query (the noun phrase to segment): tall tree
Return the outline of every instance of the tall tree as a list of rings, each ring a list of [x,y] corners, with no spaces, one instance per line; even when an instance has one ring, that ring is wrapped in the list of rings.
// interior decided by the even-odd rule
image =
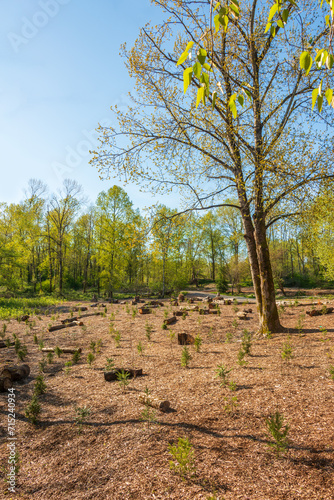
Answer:
[[[119,175],[157,190],[174,186],[188,190],[188,208],[200,210],[215,206],[234,206],[241,214],[259,315],[260,330],[264,331],[281,329],[275,299],[275,290],[266,233],[271,224],[291,213],[291,206],[306,187],[316,188],[320,180],[333,175],[333,164],[331,158],[333,139],[328,139],[324,131],[317,134],[304,108],[310,89],[321,82],[322,70],[312,70],[307,74],[298,67],[300,49],[308,37],[316,36],[320,43],[326,33],[316,32],[315,25],[308,23],[310,14],[307,0],[299,4],[305,6],[305,11],[294,12],[289,37],[279,33],[274,37],[270,34],[263,34],[267,21],[262,2],[246,0],[243,4],[243,14],[240,20],[230,17],[230,30],[217,33],[213,44],[212,32],[205,30],[209,23],[207,8],[210,1],[154,0],[168,15],[168,19],[157,26],[145,25],[133,47],[128,53],[125,46],[123,51],[130,74],[136,79],[136,93],[131,107],[125,112],[115,109],[119,122],[118,128],[101,128],[101,147],[94,155],[92,163],[100,168],[100,175],[108,175],[111,169]],[[210,102],[213,98],[206,93],[208,74],[212,69],[215,81],[224,96],[217,101],[213,111],[195,104],[193,97],[201,86],[200,96]],[[191,69],[184,63],[176,67],[179,57],[180,47],[184,47],[191,37],[193,41],[201,40],[198,48],[199,58]],[[231,107],[231,100],[239,88],[243,88],[247,97],[246,106],[235,120],[235,105]],[[185,90],[193,77],[194,85],[184,97],[179,83],[183,80]],[[223,203],[226,197],[236,197],[237,204]],[[170,40],[175,38],[175,28],[180,30],[173,48]],[[207,65],[207,53],[211,56]]]

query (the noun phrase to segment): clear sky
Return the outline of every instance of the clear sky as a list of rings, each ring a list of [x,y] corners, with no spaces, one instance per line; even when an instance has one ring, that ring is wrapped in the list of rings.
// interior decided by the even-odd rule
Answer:
[[[48,185],[51,191],[57,190],[65,178],[73,179],[83,186],[85,193],[93,203],[99,192],[107,189],[115,183],[121,185],[119,181],[100,181],[97,170],[89,165],[89,151],[98,143],[95,129],[100,122],[112,119],[109,105],[127,106],[127,94],[132,88],[134,83],[129,77],[123,60],[119,55],[119,46],[125,41],[131,47],[140,29],[147,21],[160,22],[162,14],[161,10],[152,6],[148,0],[28,0],[2,0],[0,22],[1,43],[0,48],[0,101],[1,105],[0,122],[0,155],[1,161],[0,202],[17,203],[24,197],[23,192],[30,178],[40,179]],[[138,191],[135,186],[126,186],[126,190],[135,206],[141,208],[159,201],[173,207],[177,206],[177,198],[162,197],[158,200]]]

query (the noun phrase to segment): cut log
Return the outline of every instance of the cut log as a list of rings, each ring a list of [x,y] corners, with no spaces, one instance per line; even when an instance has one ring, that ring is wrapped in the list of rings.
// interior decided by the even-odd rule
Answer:
[[[174,306],[178,306],[179,305],[178,301],[174,300],[175,301],[171,301],[171,305]]]
[[[192,335],[185,333],[180,333],[182,334],[178,334],[178,344],[181,345],[194,345],[195,341],[194,337]]]
[[[176,316],[171,316],[173,317],[167,318],[165,319],[163,323],[167,325],[175,324],[177,321],[177,320]]]
[[[218,315],[220,311],[217,309],[209,309],[209,314]]]
[[[96,307],[99,305],[96,303],[94,303],[89,306],[92,308]]]
[[[157,398],[155,398],[145,394],[141,394],[140,396],[139,394],[139,402],[147,406],[149,406],[157,409],[163,412],[168,411],[170,407],[170,402],[167,400],[161,400]]]
[[[175,311],[174,310],[173,315],[178,317],[180,316],[184,316],[182,315],[188,316],[188,312],[186,311],[178,310],[180,311]]]
[[[21,365],[5,365],[1,371],[0,376],[11,379],[11,381],[17,381],[22,380],[30,375],[30,368],[27,364],[23,364]]]
[[[179,302],[183,302],[185,299],[185,298],[184,294],[180,293],[178,296],[178,300]]]
[[[324,308],[320,310],[318,310],[314,309],[310,311],[306,311],[306,315],[307,314],[312,317],[315,316],[319,316],[332,313],[334,309],[333,307],[328,307],[330,308]]]
[[[73,311],[86,311],[89,309],[85,306],[81,306],[83,307],[75,307],[74,306]]]
[[[199,314],[202,315],[208,315],[210,311],[208,310],[210,309],[205,309],[201,308],[200,310],[199,308]]]
[[[124,371],[124,372],[129,374],[129,378],[137,377],[138,376],[142,376],[142,369],[121,368],[115,368],[115,369],[109,372],[104,372],[104,377],[106,381],[114,381],[119,379],[117,377],[120,372]]]
[[[248,309],[247,309],[242,310],[246,313],[252,313],[252,309],[250,308]]]
[[[82,326],[83,326],[83,322],[77,321],[73,321],[73,322],[60,325],[57,325],[49,327],[48,330],[50,332],[55,331],[69,327]]]
[[[238,311],[240,312],[236,312],[238,313],[236,314],[239,319],[247,319],[247,312],[243,311]]]
[[[144,304],[151,307],[152,306],[157,306],[155,307],[159,306],[163,307],[164,305],[164,303],[160,301],[157,301],[154,300],[150,301],[145,303],[147,304]]]
[[[73,354],[76,352],[77,352],[81,353],[83,349],[79,348],[59,347],[63,353],[69,354]],[[48,353],[50,352],[54,352],[55,348],[51,348],[45,347],[47,348],[42,348],[42,350],[40,351]]]
[[[233,302],[229,299],[225,299],[227,300],[224,300],[225,305],[231,305],[232,303]]]
[[[23,315],[20,319],[20,321],[24,322],[28,320],[30,316],[28,315]]]
[[[1,375],[0,380],[0,392],[5,392],[10,388],[12,387],[12,382],[11,378],[7,377],[2,377]]]
[[[4,341],[0,341],[0,348],[6,348],[7,346],[5,342]],[[10,342],[10,346],[14,346],[15,344],[15,342]]]
[[[199,306],[197,305],[193,305],[195,306],[182,307],[181,305],[180,310],[180,311],[185,312],[193,311],[197,311],[199,310]]]
[[[83,318],[89,317],[102,315],[104,313],[98,312],[93,312],[95,313],[90,313],[82,315],[79,317],[65,318],[67,319],[61,320],[62,325],[63,324],[66,324],[71,323],[76,321],[80,321]]]
[[[142,307],[138,309],[140,315],[141,314],[149,314],[151,313],[151,309],[143,307]]]

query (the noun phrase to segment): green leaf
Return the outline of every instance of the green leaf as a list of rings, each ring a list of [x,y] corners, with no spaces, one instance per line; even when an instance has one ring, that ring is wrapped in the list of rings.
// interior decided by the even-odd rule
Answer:
[[[203,104],[205,104],[204,100],[204,96],[205,90],[204,86],[201,86],[198,90],[197,92],[196,107],[197,108],[200,102],[203,101]]]
[[[289,14],[289,10],[288,9],[284,9],[281,15],[282,15],[283,22],[286,23],[288,19]]]
[[[184,87],[184,93],[186,93],[186,91],[190,84],[192,79],[193,69],[192,67],[188,67],[190,68],[186,68],[183,73]]]
[[[329,88],[329,89],[326,90],[325,95],[326,98],[329,105],[331,105],[332,100],[333,96],[333,90]]]
[[[209,84],[209,75],[206,73],[202,73],[200,77],[200,81],[201,83],[205,83],[206,86],[210,85]]]
[[[243,92],[245,93],[249,100],[253,99],[252,98],[251,93],[248,89],[242,88]]]
[[[315,62],[318,62],[321,58],[322,54],[324,51],[324,49],[322,49],[318,51],[316,56],[315,58]]]
[[[310,52],[304,51],[300,56],[300,67],[306,71],[306,74],[307,76],[312,66],[313,60],[309,53]]]
[[[217,92],[215,90],[212,94],[212,109],[214,109],[217,96]]]
[[[318,93],[318,88],[315,88],[312,92],[312,110],[313,110],[317,99]]]
[[[242,94],[240,95],[239,95],[237,99],[238,99],[238,101],[243,108],[244,104],[244,98]]]
[[[214,12],[219,8],[221,4],[219,3],[221,2],[218,2],[215,7],[213,11]]]
[[[323,96],[318,95],[317,104],[319,112],[321,112],[322,108],[323,100]]]
[[[270,10],[268,20],[268,22],[270,22],[272,18],[273,18],[276,13],[278,9],[278,5],[279,4],[275,3]]]
[[[227,16],[225,14],[224,16],[220,16],[219,19],[220,24],[222,25],[225,32],[227,31],[228,21],[229,21]]]
[[[182,64],[188,57],[188,52],[186,51],[184,52],[183,52],[179,59],[177,63],[177,66]]]
[[[197,58],[201,65],[203,65],[205,62],[205,60],[207,56],[207,52],[206,50],[201,48],[200,50],[199,48],[199,54],[198,52]]]
[[[198,79],[200,79],[201,72],[202,68],[201,64],[198,61],[193,65],[192,70],[193,68],[193,72]]]
[[[207,70],[208,71],[212,72],[212,69],[209,64],[205,63],[204,62],[203,68]]]
[[[273,38],[276,36],[276,28],[275,26],[271,26],[270,32]]]
[[[277,26],[281,28],[284,28],[284,25],[282,21],[281,20],[277,20]]]
[[[239,6],[239,4],[238,0],[231,0],[231,2],[237,6],[238,8]]]

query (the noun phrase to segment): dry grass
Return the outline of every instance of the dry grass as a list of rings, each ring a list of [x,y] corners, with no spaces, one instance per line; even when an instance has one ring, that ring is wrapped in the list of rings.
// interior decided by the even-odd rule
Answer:
[[[286,307],[282,317],[282,324],[290,329],[290,333],[272,335],[270,339],[254,338],[250,356],[245,357],[247,364],[242,367],[237,362],[243,327],[254,333],[257,326],[256,313],[234,327],[235,312],[232,306],[223,306],[220,316],[200,316],[195,311],[165,331],[161,328],[166,307],[171,308],[166,301],[166,306],[149,315],[133,317],[125,311],[125,305],[108,305],[107,317],[84,318],[85,329],[78,327],[47,333],[50,317],[43,317],[31,331],[26,332],[26,325],[12,320],[8,325],[6,336],[16,333],[28,349],[27,363],[31,366],[31,374],[25,384],[16,383],[16,406],[17,448],[22,462],[17,480],[17,499],[98,499],[127,500],[165,499],[186,500],[207,499],[216,492],[216,499],[254,499],[260,500],[282,499],[333,500],[333,450],[334,427],[333,384],[327,368],[334,363],[334,342],[333,315],[302,319],[308,306]],[[33,334],[43,339],[45,346],[80,346],[83,350],[82,360],[65,375],[64,365],[72,355],[54,356],[53,365],[47,365],[45,376],[48,392],[40,397],[42,409],[37,427],[30,424],[24,416],[25,407],[30,399],[42,354],[33,342]],[[187,437],[194,448],[196,475],[184,482],[169,467],[168,443],[177,443],[179,437]],[[265,419],[277,410],[283,414],[290,426],[288,451],[278,458],[269,447]],[[117,382],[104,382],[103,373],[107,358],[113,358],[116,366],[143,368],[145,376],[132,380],[124,394]],[[156,422],[149,426],[141,420],[143,408],[137,397],[147,386],[152,396],[170,401],[173,411],[166,413],[156,412]],[[199,334],[204,339],[199,354],[190,346],[192,358],[189,369],[182,368],[180,362],[182,349],[170,335],[172,331]],[[6,394],[1,394],[2,426],[0,432],[0,465],[5,467],[8,456],[6,422]],[[228,377],[236,383],[236,391],[221,385],[215,374],[217,365],[222,363],[233,370]],[[89,406],[91,412],[80,434],[75,423],[75,407]],[[114,326],[121,334],[120,348],[116,348],[109,331],[111,311],[115,314]],[[86,362],[91,342],[101,339],[102,344],[90,368]],[[289,338],[294,358],[286,363],[281,358],[282,346]],[[14,348],[0,349],[0,364],[16,358]],[[145,332],[146,321],[153,325],[151,342],[147,340]],[[0,498],[10,498],[2,481]],[[237,397],[235,408],[229,412],[231,397]],[[227,332],[233,332],[232,343],[225,342]],[[136,347],[140,341],[144,347],[143,354],[139,354]],[[68,317],[63,305],[58,319]],[[328,329],[326,337],[319,330],[319,325]]]

